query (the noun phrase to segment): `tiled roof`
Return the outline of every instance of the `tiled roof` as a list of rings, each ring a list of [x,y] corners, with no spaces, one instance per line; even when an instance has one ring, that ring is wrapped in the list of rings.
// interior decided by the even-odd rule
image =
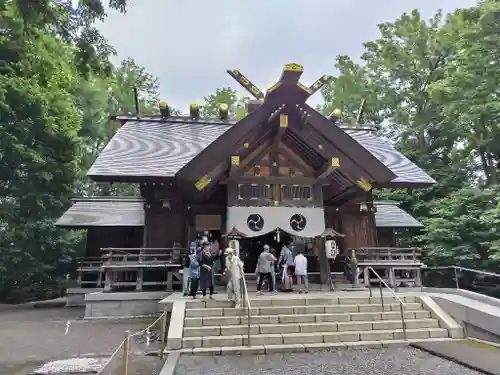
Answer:
[[[62,227],[77,227],[82,228],[91,227],[114,226],[144,226],[144,203],[142,199],[111,199],[107,200],[94,198],[86,199],[82,198],[81,200],[76,200],[73,204],[57,221],[54,225]]]

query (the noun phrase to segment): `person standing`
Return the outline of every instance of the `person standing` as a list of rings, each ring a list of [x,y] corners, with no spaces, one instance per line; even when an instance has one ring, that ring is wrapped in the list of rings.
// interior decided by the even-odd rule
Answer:
[[[211,248],[210,243],[206,242],[202,246],[202,250],[200,254],[199,260],[200,266],[200,287],[204,300],[206,297],[206,289],[209,288],[209,295],[210,299],[213,299],[214,287],[213,266],[215,261],[219,254],[215,254],[211,253]]]
[[[182,277],[183,287],[183,296],[188,296],[190,289],[190,279],[191,275],[190,268],[190,256],[195,253],[195,247],[194,249],[190,248],[189,253],[185,255],[183,262],[183,273]]]
[[[224,274],[228,283],[226,288],[228,296],[229,301],[233,302],[235,308],[240,308],[240,293],[241,279],[243,272],[243,264],[237,255],[234,254],[234,250],[231,248],[226,248],[225,253],[225,269]]]
[[[272,263],[271,274],[273,286],[273,292],[276,292],[276,261],[275,261],[273,262]],[[276,252],[274,248],[271,248],[271,253],[275,258],[276,260]]]
[[[269,284],[269,291],[272,292],[274,291],[274,287],[271,273],[272,263],[276,262],[276,258],[270,253],[270,248],[268,245],[264,245],[264,250],[259,256],[256,268],[256,272],[259,276],[257,287],[257,294],[262,295],[261,289],[265,276]]]
[[[190,295],[194,299],[196,298],[196,294],[197,294],[200,276],[200,271],[199,256],[196,252],[192,252],[194,253],[191,253],[188,259],[189,259],[189,264],[190,280],[191,284],[190,289]]]
[[[292,277],[294,265],[294,259],[293,254],[289,247],[286,244],[282,247],[278,263],[283,268],[282,281],[284,291],[291,291],[293,282],[292,281]]]
[[[308,260],[304,255],[302,249],[300,249],[294,259],[295,273],[299,290],[299,293],[304,293],[302,292],[308,293],[308,281],[307,270]]]

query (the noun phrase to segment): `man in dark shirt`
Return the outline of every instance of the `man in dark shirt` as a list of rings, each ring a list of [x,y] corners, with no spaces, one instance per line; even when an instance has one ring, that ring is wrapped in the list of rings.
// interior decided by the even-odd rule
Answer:
[[[219,254],[215,254],[211,253],[210,243],[206,242],[202,244],[202,250],[200,254],[200,287],[203,297],[206,298],[206,290],[208,286],[209,292],[210,299],[213,299],[214,288],[213,265]]]

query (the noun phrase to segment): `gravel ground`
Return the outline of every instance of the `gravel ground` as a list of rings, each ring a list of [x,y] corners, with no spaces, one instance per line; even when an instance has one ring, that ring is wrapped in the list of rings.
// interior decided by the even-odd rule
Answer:
[[[406,347],[402,348],[370,349],[357,349],[307,353],[281,354],[250,356],[182,356],[179,361],[175,375],[223,375],[258,375],[262,374],[271,375],[276,374],[311,375],[330,374],[369,375],[373,374],[396,375],[411,375],[415,374],[424,375],[483,375],[479,373],[413,348]]]
[[[0,311],[0,374],[23,375],[46,362],[52,360],[72,358],[92,353],[97,356],[111,354],[124,338],[124,332],[128,330],[135,332],[145,328],[150,321],[130,320],[83,321],[84,309],[74,308],[58,308],[56,309],[32,309],[24,310],[20,309]],[[71,323],[66,335],[66,327],[68,319]],[[150,356],[143,361],[154,361]]]

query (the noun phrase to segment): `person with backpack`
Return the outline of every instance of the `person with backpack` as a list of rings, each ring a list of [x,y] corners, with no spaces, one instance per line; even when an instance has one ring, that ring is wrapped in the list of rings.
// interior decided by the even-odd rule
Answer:
[[[191,284],[190,291],[190,295],[194,300],[196,297],[196,295],[198,291],[198,287],[200,278],[200,270],[199,255],[195,252],[190,254],[189,259],[190,280]]]

